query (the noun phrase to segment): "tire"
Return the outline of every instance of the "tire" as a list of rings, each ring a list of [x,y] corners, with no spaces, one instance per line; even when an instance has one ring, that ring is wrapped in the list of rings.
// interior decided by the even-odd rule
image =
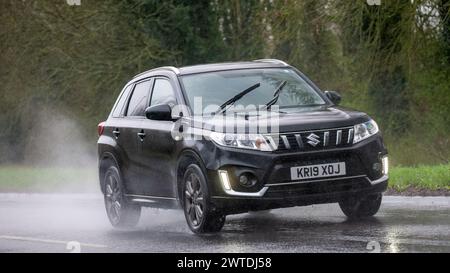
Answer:
[[[206,181],[206,177],[200,167],[196,164],[192,164],[187,167],[183,177],[182,185],[183,207],[184,212],[187,223],[192,232],[198,234],[219,232],[224,225],[226,217],[211,206],[209,193]]]
[[[125,198],[124,193],[122,179],[119,171],[116,166],[112,165],[106,171],[104,177],[104,200],[106,212],[109,220],[113,227],[120,228],[128,228],[136,226],[139,220],[141,212],[141,206],[131,203]]]
[[[366,196],[362,198],[352,198],[339,202],[339,205],[344,214],[350,219],[354,219],[370,217],[376,214],[380,207],[382,200],[382,194],[380,193]]]

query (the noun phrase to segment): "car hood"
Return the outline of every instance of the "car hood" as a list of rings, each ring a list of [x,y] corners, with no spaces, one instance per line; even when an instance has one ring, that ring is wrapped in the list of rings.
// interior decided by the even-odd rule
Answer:
[[[274,111],[266,112],[262,114],[250,113],[229,113],[225,115],[219,115],[211,117],[194,118],[190,118],[193,127],[199,129],[204,129],[213,131],[233,133],[254,132],[264,133],[275,132],[289,132],[315,130],[352,126],[356,124],[364,122],[370,119],[367,114],[348,108],[332,106],[318,106],[301,109],[290,109],[292,110],[281,109],[286,112],[279,113]]]

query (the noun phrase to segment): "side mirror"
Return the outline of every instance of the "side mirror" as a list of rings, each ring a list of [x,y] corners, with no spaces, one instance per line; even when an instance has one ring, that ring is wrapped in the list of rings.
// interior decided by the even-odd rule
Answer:
[[[325,91],[325,94],[334,104],[338,105],[339,104],[341,100],[341,96],[338,92],[334,91]]]
[[[145,116],[149,119],[154,120],[167,121],[171,121],[173,120],[172,115],[172,110],[170,106],[166,104],[161,104],[152,106],[146,108],[145,112]]]

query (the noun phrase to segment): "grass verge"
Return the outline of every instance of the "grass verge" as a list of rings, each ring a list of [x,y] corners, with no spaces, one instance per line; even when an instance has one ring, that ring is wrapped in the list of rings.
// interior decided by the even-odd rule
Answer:
[[[411,188],[423,189],[428,190],[445,190],[450,191],[450,164],[445,164],[441,165],[428,166],[406,167],[393,167],[389,174],[389,178],[390,188],[397,191],[401,192]]]
[[[0,192],[77,192],[89,192],[98,190],[98,181],[96,168],[76,168],[54,167],[40,167],[18,166],[0,166]]]

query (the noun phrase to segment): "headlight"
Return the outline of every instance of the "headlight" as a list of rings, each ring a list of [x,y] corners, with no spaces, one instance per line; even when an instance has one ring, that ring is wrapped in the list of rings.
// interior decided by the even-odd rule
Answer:
[[[357,143],[379,132],[379,129],[377,123],[373,120],[372,120],[367,121],[367,122],[355,125],[354,128],[354,133],[353,144]]]
[[[263,151],[273,151],[272,147],[268,141],[263,135],[257,134],[230,134],[215,132],[211,132],[210,137],[213,141],[219,145],[229,147],[258,150]]]

